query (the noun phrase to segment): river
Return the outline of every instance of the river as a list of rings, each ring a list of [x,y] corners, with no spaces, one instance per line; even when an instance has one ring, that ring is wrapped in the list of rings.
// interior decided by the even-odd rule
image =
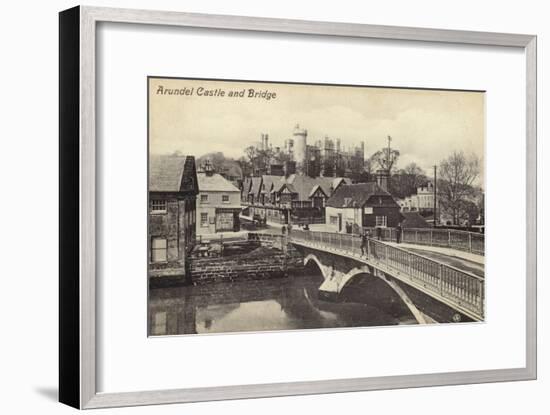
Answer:
[[[380,279],[367,275],[355,277],[346,287],[340,295],[340,301],[332,302],[322,301],[317,298],[318,287],[322,284],[322,277],[309,267],[304,275],[292,275],[286,278],[263,280],[215,283],[201,286],[187,286],[150,289],[149,295],[149,335],[167,335],[256,331],[378,326],[405,324],[416,324],[412,314],[394,292]]]

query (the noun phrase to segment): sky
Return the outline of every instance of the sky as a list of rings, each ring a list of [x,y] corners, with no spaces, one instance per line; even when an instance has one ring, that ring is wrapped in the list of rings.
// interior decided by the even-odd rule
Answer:
[[[387,135],[392,137],[392,148],[397,148],[401,154],[397,167],[401,168],[414,161],[428,173],[454,150],[473,153],[483,160],[485,128],[485,110],[484,93],[478,92],[389,88],[263,83],[149,78],[149,132],[150,152],[154,154],[170,153],[177,151],[199,157],[206,153],[221,151],[228,157],[239,158],[247,146],[259,142],[262,133],[268,133],[271,145],[283,147],[286,139],[291,138],[296,123],[308,130],[308,145],[327,136],[333,139],[340,138],[342,145],[349,147],[365,142],[365,157],[387,145]],[[249,89],[259,92],[266,91],[277,96],[271,99],[248,97]],[[210,91],[218,89],[225,91],[225,97],[199,95],[199,88]],[[168,90],[185,89],[192,90],[192,95],[168,95]],[[229,97],[229,91],[244,91],[244,96]]]

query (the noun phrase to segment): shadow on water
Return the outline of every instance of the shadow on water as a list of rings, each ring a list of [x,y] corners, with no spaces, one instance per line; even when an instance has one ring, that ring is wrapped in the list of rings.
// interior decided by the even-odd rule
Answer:
[[[327,302],[318,299],[318,288],[324,280],[316,267],[307,267],[303,275],[292,275],[287,278],[262,280],[214,283],[200,286],[191,286],[160,288],[151,289],[149,301],[149,335],[164,335],[279,330],[374,326],[404,324],[414,324],[415,320],[393,291],[377,278],[365,274],[354,278],[341,293],[339,302]]]

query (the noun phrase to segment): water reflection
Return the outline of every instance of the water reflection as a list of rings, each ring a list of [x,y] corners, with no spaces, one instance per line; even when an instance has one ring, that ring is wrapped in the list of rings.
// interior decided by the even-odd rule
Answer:
[[[293,276],[288,278],[257,281],[246,281],[230,283],[218,283],[196,287],[190,286],[151,289],[149,301],[149,335],[164,335],[300,329],[374,326],[417,323],[410,312],[397,296],[384,282],[371,276],[360,276],[351,281],[341,294],[341,301],[337,303],[323,301],[318,299],[318,288],[322,282],[322,276],[312,272],[307,275]]]

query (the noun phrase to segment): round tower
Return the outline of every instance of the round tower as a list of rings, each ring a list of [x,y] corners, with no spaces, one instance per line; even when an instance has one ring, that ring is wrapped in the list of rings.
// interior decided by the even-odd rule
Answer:
[[[294,146],[293,150],[294,160],[296,163],[296,172],[300,174],[304,174],[306,170],[306,166],[307,146],[307,130],[300,128],[299,124],[297,124],[294,129],[293,134]]]

